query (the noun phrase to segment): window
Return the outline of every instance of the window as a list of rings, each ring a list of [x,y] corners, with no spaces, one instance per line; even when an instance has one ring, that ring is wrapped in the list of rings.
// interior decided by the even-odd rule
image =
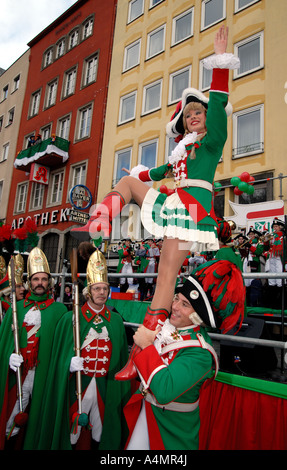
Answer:
[[[150,0],[150,8],[152,8],[157,5],[157,4],[162,3],[163,0]]]
[[[153,168],[156,166],[157,156],[158,140],[156,139],[151,141],[150,141],[140,144],[139,149],[139,163],[149,168]]]
[[[39,110],[40,98],[40,91],[36,91],[36,92],[32,94],[31,100],[30,115],[32,117],[38,114]]]
[[[65,38],[63,38],[59,40],[56,46],[56,57],[57,59],[62,56],[64,55],[65,51],[65,46],[66,42]]]
[[[151,58],[160,53],[164,51],[165,36],[165,32],[166,26],[164,25],[154,30],[148,34],[147,41],[147,48],[146,59],[147,59]]]
[[[237,78],[243,76],[247,74],[255,71],[263,67],[263,60],[264,62],[263,53],[263,39],[264,37],[263,32],[261,32],[240,42],[235,45],[235,54],[239,56],[240,62],[240,68],[234,71],[234,77]]]
[[[9,88],[7,84],[3,89],[2,92],[2,100],[3,100],[7,99],[8,95],[8,88]]]
[[[162,80],[158,80],[158,81],[152,83],[144,87],[143,100],[143,105],[142,114],[147,114],[147,113],[155,111],[161,108],[161,96],[162,84]]]
[[[77,72],[77,68],[75,67],[65,73],[63,83],[63,98],[65,98],[73,94],[74,94],[75,90],[76,78]]]
[[[71,49],[77,45],[78,43],[79,37],[79,33],[78,29],[76,29],[70,33],[69,38],[69,49]]]
[[[4,181],[2,181],[4,180],[0,181],[0,204],[1,202],[3,193]]]
[[[199,66],[199,87],[200,91],[205,91],[209,89],[211,84],[212,78],[212,70],[210,70],[206,69],[203,65],[203,60],[201,60]]]
[[[192,36],[193,34],[193,24],[194,12],[194,8],[190,8],[190,9],[177,16],[173,19],[172,30],[172,46]]]
[[[21,213],[25,211],[27,198],[28,188],[28,182],[24,182],[26,183],[22,183],[18,184],[17,188],[16,201],[15,212],[17,213]]]
[[[15,91],[19,89],[20,79],[20,75],[18,75],[18,76],[14,78],[14,86],[13,91]]]
[[[44,59],[43,66],[44,68],[51,64],[53,59],[53,48],[51,48],[47,50],[44,54]]]
[[[127,174],[121,169],[125,168],[129,170],[130,168],[131,162],[132,148],[127,148],[116,152],[115,157],[115,162],[113,180],[113,186],[124,176]]]
[[[62,200],[63,189],[64,175],[64,171],[62,170],[60,171],[52,174],[51,177],[51,185],[49,189],[50,189],[49,202],[51,204],[60,204]]]
[[[72,167],[72,175],[71,180],[70,189],[76,185],[83,184],[87,183],[86,182],[86,178],[87,164],[85,163],[81,163],[83,164],[79,164]]]
[[[7,126],[11,125],[13,123],[15,111],[15,108],[12,108],[10,111],[9,109],[8,116]]]
[[[55,80],[47,85],[46,98],[46,108],[55,105],[56,101],[56,97],[57,91],[58,81],[56,80]]]
[[[52,124],[50,124],[42,128],[41,129],[41,137],[43,141],[49,138],[50,136],[51,138],[51,134]]]
[[[272,178],[274,176],[272,172],[265,172],[255,175],[254,176],[254,181],[253,185],[254,189],[254,193],[251,195],[244,193],[239,196],[235,196],[235,202],[242,204],[259,203],[274,200],[273,189],[273,182]],[[255,229],[262,231],[263,230],[266,223],[266,221],[262,222],[258,221],[257,223],[262,226]]]
[[[264,151],[264,105],[260,105],[233,114],[233,158],[236,158],[261,153]]]
[[[70,122],[70,115],[69,115],[59,119],[58,126],[58,130],[57,134],[62,138],[68,140],[69,140]]]
[[[125,49],[124,58],[123,71],[126,71],[139,64],[140,60],[140,59],[141,38],[126,47]]]
[[[132,22],[133,21],[137,18],[143,14],[144,8],[144,0],[131,0],[129,3],[128,22]]]
[[[4,116],[1,116],[0,119],[0,132],[1,132],[3,125]]]
[[[92,109],[92,105],[89,105],[84,108],[82,108],[79,112],[79,120],[78,135],[78,139],[81,139],[89,137],[90,133],[91,125]]]
[[[242,10],[258,2],[260,0],[235,0],[235,12],[241,11]]]
[[[185,68],[173,73],[170,75],[169,90],[169,104],[171,104],[181,99],[182,93],[184,89],[190,86],[191,78],[191,66],[189,66]]]
[[[32,189],[30,205],[30,210],[41,209],[43,205],[43,201],[45,186],[44,184],[34,182],[32,185]]]
[[[97,53],[85,60],[84,66],[83,70],[84,70],[83,82],[83,86],[86,86],[96,81],[97,76],[98,62],[98,53]]]
[[[8,143],[4,145],[3,144],[3,149],[1,161],[2,162],[6,161],[8,159],[9,149],[9,143]]]
[[[94,24],[93,18],[90,18],[84,22],[82,32],[82,38],[83,40],[92,35],[93,29],[93,22]]]
[[[129,94],[122,97],[121,96],[120,102],[119,121],[119,125],[120,124],[124,123],[133,119],[135,119],[135,114],[137,91],[130,93]]]
[[[207,28],[222,20],[226,17],[226,0],[203,0],[202,3],[201,27],[202,30]]]

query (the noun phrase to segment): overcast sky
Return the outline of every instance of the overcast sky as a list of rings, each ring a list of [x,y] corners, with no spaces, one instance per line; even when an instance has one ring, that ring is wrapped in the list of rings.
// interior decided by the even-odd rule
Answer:
[[[29,42],[58,17],[78,0],[1,0],[0,25],[0,68],[7,69],[28,49],[27,43]]]

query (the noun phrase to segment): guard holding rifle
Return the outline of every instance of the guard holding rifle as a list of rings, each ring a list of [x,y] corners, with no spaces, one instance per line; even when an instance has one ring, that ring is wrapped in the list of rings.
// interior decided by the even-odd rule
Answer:
[[[12,304],[6,313],[0,329],[0,417],[0,449],[34,449],[36,439],[38,435],[38,426],[41,415],[42,399],[51,358],[51,350],[54,330],[59,319],[67,312],[67,308],[62,304],[54,301],[51,294],[52,282],[48,262],[44,253],[37,247],[30,252],[27,263],[27,271],[29,290],[24,300],[16,302],[14,256],[11,259]]]

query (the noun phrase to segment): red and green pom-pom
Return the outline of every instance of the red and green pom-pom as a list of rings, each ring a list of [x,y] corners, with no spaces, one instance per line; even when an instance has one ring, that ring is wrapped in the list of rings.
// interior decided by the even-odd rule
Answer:
[[[75,412],[72,417],[72,422],[71,433],[73,434],[77,434],[78,428],[78,426],[86,427],[90,428],[91,427],[88,416],[86,413],[83,413],[79,414],[78,412]]]

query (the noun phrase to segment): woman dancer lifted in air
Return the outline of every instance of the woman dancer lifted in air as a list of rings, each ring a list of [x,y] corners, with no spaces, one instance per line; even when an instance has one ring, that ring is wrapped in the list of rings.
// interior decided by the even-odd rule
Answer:
[[[98,206],[86,226],[72,230],[74,237],[81,238],[86,234],[95,239],[102,230],[106,236],[110,236],[112,219],[118,215],[124,206],[133,198],[141,208],[141,218],[145,229],[156,237],[164,239],[161,254],[155,291],[151,305],[147,310],[143,324],[147,328],[155,330],[159,320],[163,321],[169,316],[178,272],[189,251],[209,251],[218,250],[217,225],[212,202],[212,196],[214,176],[227,138],[227,116],[233,111],[228,101],[228,87],[229,69],[239,67],[239,60],[232,54],[227,54],[228,29],[222,26],[214,39],[214,55],[205,60],[205,67],[213,70],[209,99],[195,88],[187,88],[183,92],[181,101],[167,126],[167,134],[171,137],[175,137],[179,142],[169,158],[168,163],[157,168],[137,172],[138,167],[132,169],[129,176],[124,176]],[[140,349],[137,345],[133,345],[127,365],[114,377],[118,380],[129,380],[137,375],[132,359]],[[174,191],[160,192],[148,186],[146,181],[159,181],[166,177],[174,177]]]

